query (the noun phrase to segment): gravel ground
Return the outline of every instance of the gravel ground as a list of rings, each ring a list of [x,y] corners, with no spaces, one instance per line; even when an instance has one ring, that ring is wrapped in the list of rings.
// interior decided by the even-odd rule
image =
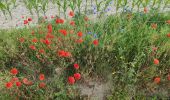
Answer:
[[[26,18],[30,17],[34,19],[33,20],[31,24],[31,25],[35,25],[36,24],[38,19],[36,13],[35,15],[35,11],[32,16],[20,0],[17,0],[17,4],[18,6],[14,9],[12,9],[12,18],[11,20],[9,16],[7,16],[7,20],[4,16],[0,10],[0,29],[12,28],[16,27],[19,28],[24,26],[23,23],[24,18],[21,17],[24,16]],[[58,15],[57,9],[55,5],[51,2],[49,2],[48,7],[48,11],[47,9],[46,15],[48,18],[49,21],[51,18],[51,16],[55,16]],[[111,2],[110,6],[108,8],[109,11],[106,11],[105,15],[107,16],[108,15],[117,13],[116,12],[116,7],[114,6],[114,2]],[[92,13],[94,12],[96,8],[95,9],[92,5],[91,7],[90,1],[88,5],[89,6],[90,6],[88,10],[93,12],[88,14],[88,15],[91,19],[95,20],[97,14]],[[168,8],[163,11],[170,11],[170,8]],[[70,10],[71,9],[67,9],[67,15]],[[62,12],[61,17],[64,17],[64,15]],[[130,5],[131,5],[131,2],[127,3]],[[122,10],[121,8],[118,12],[122,11]],[[143,9],[144,8],[139,9],[142,11]],[[42,13],[40,16],[44,16]],[[82,5],[82,9],[84,9],[83,7]],[[136,11],[136,9],[133,10]],[[81,4],[84,5],[86,4]],[[128,0],[130,1],[132,0]],[[83,3],[85,3],[84,1]]]

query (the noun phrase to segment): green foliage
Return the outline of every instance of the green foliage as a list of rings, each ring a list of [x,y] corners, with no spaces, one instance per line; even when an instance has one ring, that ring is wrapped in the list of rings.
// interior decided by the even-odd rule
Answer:
[[[74,27],[67,23],[71,21],[66,20],[64,24],[60,25],[56,24],[54,20],[50,22],[43,23],[38,26],[41,28],[31,27],[16,30],[0,30],[0,59],[1,67],[3,71],[15,66],[21,73],[17,76],[21,78],[28,77],[36,84],[29,87],[25,86],[16,90],[21,92],[20,99],[32,99],[37,98],[41,99],[68,100],[72,99],[75,100],[80,96],[76,88],[67,84],[67,77],[73,75],[76,71],[73,67],[74,62],[80,64],[80,72],[86,75],[95,75],[106,79],[111,74],[113,74],[112,80],[113,82],[112,95],[107,97],[109,100],[118,99],[146,99],[141,96],[150,96],[147,94],[151,94],[151,98],[156,99],[166,97],[167,93],[164,92],[157,94],[158,91],[153,89],[162,89],[166,92],[167,90],[168,82],[166,78],[169,73],[170,59],[169,43],[170,41],[166,34],[170,31],[169,25],[165,21],[169,20],[169,14],[156,13],[152,12],[147,14],[141,13],[121,13],[113,16],[109,16],[106,18],[102,18],[95,22],[93,21],[85,21],[84,19],[85,15],[81,14],[79,10],[79,13],[76,13],[72,20],[75,21],[76,26]],[[47,34],[47,25],[51,23],[53,31],[52,33],[55,37],[55,39],[51,39],[52,44],[49,46],[41,42]],[[3,92],[0,96],[3,99],[12,99],[17,97],[16,91],[13,87],[10,91],[5,88],[0,88]],[[37,81],[37,73],[45,73],[47,87],[43,89],[38,88],[38,83],[41,81]],[[28,8],[32,11],[32,6],[37,12],[39,17],[39,6],[43,2],[39,1],[24,1]],[[59,50],[65,50],[71,52],[72,56],[71,58],[62,58],[57,55]],[[65,0],[62,3],[57,0],[52,0],[54,2],[66,12],[67,6],[69,3]],[[121,7],[127,5],[127,0],[116,0],[117,10]],[[69,33],[67,36],[63,36],[59,31],[61,29],[66,29],[67,32],[74,30],[73,34]],[[81,39],[76,34],[81,31],[83,34],[83,43],[75,43],[76,40]],[[161,84],[156,84],[152,81],[155,76],[161,76]],[[0,76],[6,76],[7,80],[0,81],[0,86],[3,87],[2,83],[9,81],[8,77],[12,77],[10,75],[2,73]],[[146,6],[149,1],[135,1],[135,4]],[[154,57],[160,60],[160,64],[156,66],[153,62]],[[79,0],[75,3],[80,10],[82,1],[82,0]],[[41,9],[45,12],[48,4],[44,3]],[[62,68],[61,75],[57,75],[56,70],[58,68]],[[37,49],[34,51],[30,49],[29,45],[34,45]],[[42,54],[39,53],[39,49],[44,49],[46,53]],[[93,42],[95,40],[99,40],[99,44],[94,46]],[[151,28],[153,23],[159,26],[155,29]],[[72,10],[76,9],[72,1],[69,6],[72,6]],[[25,39],[24,43],[19,42],[20,37]],[[99,10],[101,2],[96,1]],[[158,49],[155,53],[152,47],[157,47]],[[38,39],[37,43],[32,42],[34,38]],[[6,7],[0,3],[0,4],[1,9]],[[62,39],[62,41],[58,41],[58,37]],[[34,31],[34,35],[30,33]],[[107,6],[109,1],[106,1]],[[13,95],[13,97],[8,95]],[[159,1],[155,1],[155,3]]]
[[[165,21],[169,18],[165,18],[168,16],[161,17],[161,20],[159,16],[163,16],[162,14],[156,15],[158,14],[152,15],[143,15],[142,17],[137,14],[134,14],[131,20],[127,20],[127,19],[122,17],[119,19],[120,18],[111,17],[107,20],[106,21],[105,29],[109,30],[109,34],[116,34],[117,38],[116,42],[113,46],[112,48],[114,48],[112,52],[115,54],[113,72],[113,80],[115,88],[113,88],[113,97],[118,99],[119,98],[126,98],[126,100],[129,96],[133,98],[133,95],[138,95],[138,88],[144,84],[153,84],[148,80],[150,80],[155,76],[157,76],[166,77],[169,64],[169,47],[166,45],[169,44],[169,40],[166,36],[166,35],[170,30],[166,27],[169,27],[165,23]],[[149,23],[153,23],[154,20],[159,26],[156,31],[152,29],[151,28]],[[153,58],[157,58],[163,63],[158,66],[153,65]],[[155,46],[159,48],[157,54],[151,57],[152,49]],[[121,27],[122,31],[119,31],[118,32],[119,28],[111,28],[108,26],[113,26],[115,22],[118,27]],[[160,71],[166,73],[162,74],[161,75]],[[168,61],[165,66],[165,58],[167,62]],[[164,97],[168,95],[164,95],[160,97]],[[149,69],[145,70],[145,67]],[[166,81],[164,81],[164,84],[166,84]],[[154,37],[159,37],[155,39],[154,38]],[[148,77],[143,77],[146,75]],[[153,88],[151,87],[147,86],[149,87],[147,88]],[[145,91],[150,91],[146,89]],[[166,87],[161,87],[163,88],[167,87],[165,86]],[[116,22],[113,21],[118,21]]]

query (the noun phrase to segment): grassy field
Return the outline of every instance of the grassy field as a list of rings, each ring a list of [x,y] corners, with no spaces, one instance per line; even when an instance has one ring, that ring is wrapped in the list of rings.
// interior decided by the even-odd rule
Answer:
[[[43,18],[39,18],[39,23],[35,26],[28,25],[31,23],[32,19],[23,19],[24,27],[20,29],[12,28],[14,29],[1,29],[0,32],[0,99],[3,100],[38,100],[109,100],[160,100],[158,99],[166,100],[170,99],[170,22],[170,12],[161,13],[153,9],[148,11],[145,7],[143,12],[132,12],[126,11],[105,17],[101,16],[97,17],[95,21],[86,15],[79,12],[74,12],[72,11],[64,15],[71,18],[65,19],[58,17],[54,17],[54,19],[50,21]],[[101,85],[94,85],[96,84],[101,84],[108,90],[101,93],[94,89],[93,92],[97,98],[93,94],[87,95],[82,94],[83,85],[87,85],[89,88],[94,88]],[[104,86],[105,83],[109,83],[109,85]]]

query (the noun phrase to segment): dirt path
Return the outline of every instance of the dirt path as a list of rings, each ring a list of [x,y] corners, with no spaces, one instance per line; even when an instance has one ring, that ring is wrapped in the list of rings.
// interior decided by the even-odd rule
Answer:
[[[84,99],[82,100],[107,100],[106,97],[111,94],[113,84],[112,81],[112,75],[111,73],[109,74],[108,72],[107,79],[103,78],[96,77],[96,76],[92,78],[92,77],[83,76],[86,78],[82,78],[80,83],[77,84],[77,88],[79,89],[80,93],[80,97]]]
[[[88,85],[86,84],[79,84],[78,87],[80,89],[81,97],[82,97],[86,100],[106,100],[106,96],[110,93],[112,92],[110,92],[111,90],[111,86],[112,86],[111,82],[107,82],[105,83],[97,81],[90,81]]]

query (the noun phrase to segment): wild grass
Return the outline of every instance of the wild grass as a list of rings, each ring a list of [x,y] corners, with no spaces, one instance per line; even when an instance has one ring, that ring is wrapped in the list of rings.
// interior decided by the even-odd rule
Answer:
[[[49,22],[42,23],[37,27],[28,27],[21,29],[5,30],[1,30],[0,35],[1,35],[0,40],[0,51],[1,67],[2,71],[10,70],[14,66],[20,70],[20,74],[19,77],[28,77],[34,81],[36,81],[36,74],[41,72],[45,74],[47,78],[46,83],[48,88],[41,90],[37,90],[35,86],[29,87],[30,88],[24,87],[19,90],[22,92],[24,88],[26,92],[20,94],[20,98],[43,98],[41,99],[60,98],[66,100],[70,98],[77,98],[76,94],[78,91],[67,84],[66,78],[76,72],[72,68],[73,63],[79,63],[81,67],[79,72],[81,72],[82,76],[97,76],[102,77],[106,80],[109,80],[107,76],[112,74],[113,85],[112,94],[113,95],[108,97],[108,99],[119,99],[136,98],[140,98],[140,95],[144,95],[153,98],[151,97],[161,98],[168,97],[167,91],[168,91],[167,87],[169,83],[168,84],[167,76],[169,72],[170,59],[169,44],[170,41],[167,35],[170,30],[169,26],[166,22],[170,17],[169,13],[150,13],[146,14],[142,13],[120,13],[120,14],[106,18],[96,22],[90,21],[84,21],[84,15],[75,15],[72,20],[76,21],[76,27],[69,26],[69,19],[62,25],[58,25],[53,21],[50,22],[53,27],[53,34],[56,38],[52,40],[51,49],[47,47],[39,42],[34,44],[30,41],[35,38],[40,39],[44,37],[47,31],[47,26]],[[56,52],[63,49],[72,53],[73,57],[70,59],[61,58],[57,56]],[[35,45],[37,49],[42,48],[48,53],[44,55],[39,55],[38,51],[34,51],[30,50],[29,45]],[[83,31],[83,42],[79,44],[71,39],[78,39],[77,34],[78,31]],[[69,32],[70,30],[74,30],[74,34],[69,34],[65,37],[61,35],[58,31],[60,29],[65,29]],[[68,69],[62,73],[60,77],[55,75],[56,73],[55,68]],[[161,84],[155,84],[152,79],[156,76],[161,77]],[[153,60],[155,58],[159,59],[160,63],[159,65],[154,65]],[[95,39],[99,40],[99,45],[94,47],[93,43]],[[152,23],[156,23],[158,26],[155,30],[151,26]],[[20,44],[19,40],[20,38],[24,38],[25,42]],[[155,52],[153,52],[153,47],[157,47],[159,49]],[[43,62],[36,56],[38,55],[44,60]],[[157,95],[158,91],[162,89],[164,91]],[[62,42],[57,40],[58,38],[62,38]],[[72,91],[71,94],[67,94],[68,91]],[[29,92],[35,90],[38,92]],[[34,31],[34,35],[30,34]],[[4,93],[8,93],[6,89]],[[85,27],[86,23],[89,26]]]
[[[57,7],[60,15],[56,19],[60,17],[61,13],[63,10],[66,19],[69,15],[66,12],[69,6],[73,11],[77,11],[73,18],[64,20],[64,24],[56,24],[55,20],[49,22],[45,21],[34,26],[25,25],[25,27],[20,29],[9,29],[0,30],[0,95],[0,99],[36,99],[38,98],[44,100],[52,99],[61,100],[78,100],[83,98],[80,95],[80,91],[77,90],[76,84],[82,84],[87,77],[103,78],[103,81],[112,81],[111,95],[107,95],[107,100],[124,99],[164,99],[169,97],[168,91],[170,85],[168,78],[170,74],[170,36],[168,36],[170,29],[170,24],[166,21],[170,20],[170,12],[160,13],[159,10],[163,4],[164,7],[169,4],[169,0],[154,0],[150,1],[134,0],[132,2],[132,11],[123,10],[123,12],[118,12],[119,9],[125,8],[129,5],[128,0],[117,0],[113,3],[111,0],[101,1],[95,0],[98,16],[94,22],[93,19],[85,20],[88,16],[86,15],[87,11],[87,4],[93,4],[93,1],[86,0],[86,6],[82,13],[82,0],[68,1],[70,0],[51,0]],[[48,2],[43,2],[40,0],[35,0],[31,1],[26,0],[23,2],[32,15],[34,9],[39,19],[41,11],[45,15],[47,8]],[[27,78],[32,81],[35,85],[28,86],[23,84],[20,88],[14,86],[10,89],[5,89],[5,83],[9,81],[13,77],[17,77],[21,80]],[[6,13],[11,13],[11,7],[16,7],[17,5],[15,0],[9,3],[5,0],[0,1],[0,9],[6,17]],[[73,75],[76,72],[81,74],[82,79],[74,85],[68,84],[68,77]],[[105,17],[104,11],[112,4],[116,5],[117,14]],[[45,76],[46,87],[41,89],[38,86],[41,81],[37,78],[39,73],[43,73]],[[72,54],[71,57],[60,57],[58,53],[61,50],[67,51]],[[151,9],[145,12],[132,12],[136,6],[139,10],[141,6],[144,8],[149,6]],[[16,76],[12,76],[10,73],[10,69],[16,67],[20,73]],[[47,26],[51,24],[52,30],[51,34],[55,38],[46,38],[49,32]],[[80,69],[76,70],[72,67],[76,63],[80,64]],[[59,30],[67,30],[67,34],[65,37]],[[45,39],[50,40],[50,44],[42,42]],[[71,20],[75,22],[75,26],[70,25]],[[155,81],[156,76],[161,79],[159,82]],[[78,36],[78,32],[82,32],[84,36]],[[154,59],[158,59],[159,64],[155,64]],[[39,53],[42,48],[46,53]],[[35,50],[30,48],[30,46],[36,46]],[[99,43],[95,45],[94,40],[97,40]],[[33,42],[33,40],[37,40],[39,42]]]

